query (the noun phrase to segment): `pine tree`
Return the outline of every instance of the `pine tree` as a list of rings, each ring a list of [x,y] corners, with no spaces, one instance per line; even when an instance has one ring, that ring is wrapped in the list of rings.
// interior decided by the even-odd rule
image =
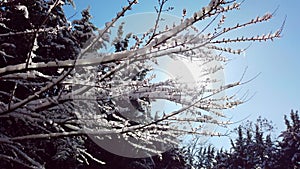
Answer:
[[[27,66],[37,62],[63,61],[76,58],[80,51],[80,45],[74,36],[69,24],[63,11],[62,4],[67,1],[46,1],[42,0],[14,1],[8,1],[1,1],[1,15],[0,44],[1,48],[0,67],[5,67],[9,65],[15,65],[23,63]],[[66,139],[40,140],[25,140],[18,142],[5,144],[1,146],[1,157],[4,162],[0,164],[0,168],[45,168],[58,168],[62,162],[68,163],[62,168],[74,168],[79,164],[76,161],[77,152],[83,145],[81,141],[83,137],[71,137]],[[53,125],[61,122],[51,120],[55,117],[62,120],[75,117],[70,112],[63,110],[50,110],[44,111],[44,108],[29,109],[25,104],[24,107],[7,115],[2,113],[0,119],[1,123],[0,134],[0,138],[7,138],[35,134],[56,132],[64,129]],[[2,76],[0,82],[0,98],[1,102],[9,105],[13,105],[34,95],[51,81],[52,77],[61,75],[61,71],[58,67],[38,69],[30,72],[26,70],[14,74],[10,74]],[[37,96],[42,100],[40,102],[32,103],[32,105],[40,105],[50,96],[55,96],[71,91],[62,85],[57,84]]]
[[[277,162],[278,160],[278,150],[274,141],[271,140],[271,135],[269,134],[265,136],[263,134],[272,130],[272,125],[265,119],[258,118],[256,123],[248,122],[246,125],[237,127],[238,138],[235,141],[231,140],[232,146],[231,151],[225,153],[221,162],[224,163],[224,157],[226,154],[228,159],[222,166],[229,168],[245,168],[249,169],[254,168],[278,168]]]
[[[280,154],[280,166],[285,168],[292,169],[299,168],[300,166],[300,121],[298,111],[294,112],[295,111],[291,111],[290,116],[290,121],[285,115],[284,120],[285,120],[286,130],[282,132],[280,136],[283,140],[279,142],[280,149],[281,147]]]
[[[82,49],[87,42],[87,41],[93,37],[95,37],[94,31],[98,30],[97,29],[94,24],[90,22],[90,20],[92,17],[90,13],[90,9],[88,6],[88,8],[82,11],[81,13],[82,17],[81,19],[72,21],[73,26],[74,30],[72,33],[74,37],[75,37],[77,41],[80,45],[80,46]]]

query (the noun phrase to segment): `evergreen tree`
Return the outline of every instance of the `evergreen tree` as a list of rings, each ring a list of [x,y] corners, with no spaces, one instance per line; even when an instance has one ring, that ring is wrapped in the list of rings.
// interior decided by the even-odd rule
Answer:
[[[231,140],[231,146],[229,150],[223,150],[223,149],[216,151],[212,146],[204,147],[190,146],[186,149],[185,154],[186,160],[190,166],[196,168],[231,169],[251,169],[255,168],[270,169],[282,168],[279,163],[279,149],[277,146],[276,142],[272,140],[270,134],[264,135],[273,129],[272,124],[265,119],[258,118],[255,123],[249,122],[236,128],[237,138]]]
[[[208,147],[202,146],[196,149],[196,145],[192,146],[188,146],[185,150],[185,156],[186,160],[189,165],[190,166],[194,168],[204,168],[211,169],[215,166],[216,160],[216,154],[217,152],[215,148],[211,145],[207,146]]]
[[[81,13],[82,17],[81,19],[72,21],[73,26],[74,30],[72,33],[74,37],[75,37],[78,43],[79,43],[81,48],[84,48],[84,46],[87,42],[87,41],[93,37],[95,37],[94,31],[98,30],[97,29],[94,25],[94,24],[90,22],[90,20],[92,17],[89,11],[90,10],[89,6],[88,8],[82,11]]]
[[[79,39],[73,35],[73,31],[68,27],[72,26],[68,23],[62,7],[68,1],[22,0],[11,0],[7,1],[1,1],[1,9],[0,44],[1,48],[0,67],[5,67],[9,65],[16,65],[24,62],[27,66],[37,62],[63,61],[76,58],[80,51]],[[79,154],[78,150],[83,148],[85,136],[75,136],[63,139],[61,138],[43,140],[35,139],[29,140],[25,139],[14,143],[3,144],[0,148],[2,162],[0,168],[75,168],[80,164],[77,159]],[[0,121],[1,125],[0,130],[0,138],[7,138],[35,134],[56,132],[67,129],[58,124],[62,122],[52,120],[54,117],[63,121],[67,119],[74,118],[74,115],[62,108],[59,112],[55,109],[47,110],[47,107],[32,109],[28,109],[25,107],[7,116],[1,116]],[[51,81],[54,76],[60,76],[63,71],[56,67],[49,68],[37,69],[29,74],[27,70],[18,72],[20,76],[17,79],[13,74],[1,77],[0,86],[0,98],[1,102],[12,105],[33,95],[47,85]],[[42,100],[46,101],[49,96],[57,96],[64,93],[69,93],[71,90],[62,85],[58,84],[38,95],[42,102],[31,104],[36,105],[43,104]],[[13,159],[12,160],[12,156],[17,156]]]
[[[280,136],[283,140],[279,142],[280,150],[280,166],[283,168],[291,169],[300,168],[300,121],[298,111],[294,112],[295,111],[291,111],[290,116],[290,120],[289,120],[286,115],[284,118],[286,127],[287,127],[285,131],[282,132]]]
[[[62,124],[68,123],[76,127],[76,123],[67,122],[76,118],[72,112],[68,111],[63,102],[57,103],[53,102],[54,106],[62,106],[62,109],[48,109],[51,105],[44,107],[39,105],[33,110],[24,108],[21,112],[11,113],[10,116],[1,116],[0,121],[0,157],[2,160],[0,168],[58,168],[66,169],[81,168],[99,168],[99,162],[96,160],[92,161],[88,158],[93,157],[106,160],[108,164],[102,168],[136,168],[140,169],[145,168],[172,168],[184,169],[185,164],[179,151],[175,150],[171,150],[155,157],[140,159],[132,159],[118,156],[106,151],[97,145],[85,135],[47,139],[20,139],[20,141],[12,144],[4,139],[6,138],[45,133],[45,134],[71,130]],[[10,65],[16,65],[22,63],[30,64],[40,62],[61,61],[75,59],[81,50],[91,39],[95,38],[94,31],[98,29],[90,22],[91,16],[88,8],[82,11],[82,18],[73,21],[71,26],[67,20],[62,7],[68,1],[57,1],[33,0],[23,1],[2,1],[0,10],[1,14],[0,35],[0,68]],[[15,103],[32,95],[46,85],[52,76],[59,76],[68,69],[61,70],[57,67],[38,69],[26,78],[20,80],[3,76],[0,82],[0,98],[3,103]],[[57,84],[38,96],[42,100],[48,100],[47,97],[55,97],[72,91],[65,86]],[[100,66],[100,71],[107,71],[108,66]],[[77,67],[77,72],[86,70]],[[17,72],[26,74],[27,70]],[[88,154],[89,151],[94,157]],[[16,154],[15,159],[11,158]],[[99,48],[96,43],[95,48]],[[141,78],[138,74],[136,77]]]
[[[279,168],[277,163],[278,159],[278,150],[274,141],[271,140],[271,135],[269,134],[264,137],[264,134],[272,129],[272,125],[268,123],[268,121],[264,119],[259,118],[255,124],[248,122],[245,126],[240,126],[236,129],[238,136],[235,141],[231,140],[231,147],[230,152],[219,153],[218,157],[220,161],[218,161],[216,167],[221,166],[227,168],[243,168],[247,169],[256,168],[261,168],[268,169]]]

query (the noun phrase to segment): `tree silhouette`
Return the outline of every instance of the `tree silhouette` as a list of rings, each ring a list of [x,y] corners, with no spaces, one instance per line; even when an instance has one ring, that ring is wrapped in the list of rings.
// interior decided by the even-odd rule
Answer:
[[[300,166],[300,139],[300,133],[299,135],[300,127],[300,121],[298,111],[295,112],[291,110],[290,117],[291,120],[289,120],[286,115],[284,118],[286,126],[286,130],[282,132],[280,136],[283,140],[279,142],[279,145],[281,149],[280,154],[280,166],[293,169],[291,168],[299,168]]]
[[[188,146],[185,150],[185,154],[184,156],[187,162],[187,165],[196,168],[209,168],[222,169],[227,168],[232,169],[241,168],[250,169],[254,168],[275,169],[279,169],[283,168],[292,169],[299,167],[299,141],[297,133],[299,130],[299,119],[298,112],[291,111],[290,115],[291,121],[285,116],[284,118],[287,129],[281,133],[277,140],[271,139],[270,131],[273,131],[273,124],[265,119],[258,118],[256,122],[248,122],[239,126],[236,130],[237,137],[235,139],[231,139],[231,147],[227,150],[217,150],[210,145],[208,147],[202,146],[203,147],[195,146]]]

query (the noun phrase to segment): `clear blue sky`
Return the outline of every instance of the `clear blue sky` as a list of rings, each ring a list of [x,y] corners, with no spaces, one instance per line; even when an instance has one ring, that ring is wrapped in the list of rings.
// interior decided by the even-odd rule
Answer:
[[[279,131],[285,129],[283,117],[286,113],[288,115],[291,109],[300,110],[300,57],[299,53],[300,47],[300,34],[299,30],[300,24],[298,10],[300,6],[300,1],[296,0],[246,0],[239,11],[228,13],[227,24],[235,24],[238,22],[247,21],[253,17],[260,16],[268,12],[272,12],[279,7],[273,19],[269,22],[252,26],[247,29],[239,31],[231,35],[255,35],[263,33],[273,32],[280,27],[286,15],[287,17],[281,39],[277,39],[273,42],[252,43],[250,47],[246,52],[246,56],[230,56],[233,60],[227,65],[225,73],[226,81],[231,82],[239,80],[245,68],[248,67],[245,78],[245,80],[249,79],[260,73],[262,74],[250,83],[243,86],[241,90],[240,95],[248,91],[250,95],[256,93],[254,97],[246,103],[228,112],[232,117],[232,121],[238,121],[249,116],[248,120],[255,120],[259,115],[273,121]],[[77,9],[66,8],[67,15],[71,17],[77,10],[78,14],[74,18],[80,17],[80,11],[90,5],[91,7],[91,12],[94,17],[93,21],[98,27],[102,27],[106,21],[108,21],[115,16],[116,12],[120,11],[121,7],[127,4],[127,0],[114,0],[110,1],[104,0],[85,0],[83,1],[75,0]],[[170,14],[176,15],[180,17],[182,9],[186,8],[189,15],[201,8],[205,5],[209,3],[209,0],[169,0],[168,6],[174,6],[175,8]],[[154,12],[154,6],[158,2],[155,0],[140,0],[140,3],[133,8],[128,14],[147,12]],[[250,43],[244,43],[239,47],[247,47]],[[214,139],[216,143],[221,140]],[[225,147],[229,143],[224,143]]]

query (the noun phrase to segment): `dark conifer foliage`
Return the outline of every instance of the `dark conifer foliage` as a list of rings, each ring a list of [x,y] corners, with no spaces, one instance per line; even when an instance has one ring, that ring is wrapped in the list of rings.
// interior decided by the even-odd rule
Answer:
[[[77,39],[73,35],[73,30],[69,29],[70,24],[68,23],[62,8],[63,4],[57,4],[58,1],[32,0],[9,0],[0,2],[0,35],[0,67],[25,63],[29,64],[37,62],[44,62],[75,59],[80,51],[80,45]],[[69,168],[76,168],[79,163],[76,159],[78,148],[83,147],[84,137],[75,137],[39,140],[24,140],[11,145],[1,144],[0,148],[1,156],[1,161],[0,168]],[[25,108],[11,114],[0,118],[0,138],[13,137],[33,134],[54,132],[61,130],[54,126],[53,123],[60,123],[51,121],[54,116],[62,120],[75,117],[67,111],[62,110],[60,111],[53,110],[43,111],[45,109],[29,110]],[[36,74],[28,74],[27,78],[16,79],[7,77],[2,77],[0,84],[0,98],[1,102],[13,104],[32,95],[44,86],[48,84],[52,76],[59,75],[63,72],[56,68],[44,68],[36,71]],[[56,85],[39,95],[40,99],[50,96],[56,96],[60,94],[65,93],[69,90],[60,85]],[[11,159],[10,156],[16,155],[20,158]],[[25,112],[30,110],[31,114]],[[18,72],[21,74],[26,72]]]
[[[81,13],[82,17],[81,19],[72,21],[73,27],[74,27],[74,31],[72,33],[74,37],[75,37],[77,41],[80,45],[81,48],[83,48],[85,44],[86,44],[88,40],[95,36],[94,33],[97,29],[90,21],[90,20],[92,17],[90,14],[89,10],[89,6],[88,8],[82,11]]]
[[[298,111],[294,112],[295,111],[291,111],[290,116],[290,121],[286,115],[284,118],[286,126],[286,130],[281,133],[280,138],[283,140],[279,142],[280,150],[281,148],[280,155],[280,164],[282,167],[293,168],[300,168],[300,122],[299,115]]]
[[[255,123],[251,122],[239,126],[236,130],[237,137],[231,140],[231,147],[227,150],[220,150],[216,151],[212,146],[204,147],[199,147],[191,146],[185,149],[185,158],[189,165],[195,168],[226,169],[252,169],[256,168],[267,169],[294,169],[299,168],[300,161],[299,156],[299,147],[300,143],[299,132],[300,122],[298,112],[291,111],[290,120],[285,116],[284,118],[287,129],[281,132],[281,134],[277,140],[271,139],[270,131],[273,130],[273,124],[264,119],[259,118]]]
[[[133,159],[121,157],[103,150],[85,135],[65,137],[60,137],[41,139],[24,139],[14,142],[7,141],[7,138],[36,134],[46,134],[71,130],[63,125],[67,123],[76,126],[76,123],[71,122],[76,116],[65,109],[46,109],[49,107],[42,107],[34,110],[28,109],[25,107],[7,116],[1,116],[0,121],[0,157],[1,161],[0,166],[1,169],[25,169],[29,168],[66,169],[73,169],[77,168],[84,169],[105,168],[109,169],[118,168],[138,169],[151,168],[158,168],[181,169],[185,168],[185,163],[179,151],[173,150],[163,153],[161,157],[157,157],[141,159]],[[23,63],[31,64],[31,63],[69,60],[75,59],[88,40],[93,38],[97,29],[90,21],[92,17],[89,12],[89,8],[82,11],[82,18],[72,22],[73,28],[67,20],[62,8],[64,4],[73,1],[35,0],[9,0],[0,2],[0,68],[12,65]],[[4,75],[0,81],[0,101],[7,104],[9,103],[13,104],[32,95],[50,82],[53,76],[59,76],[67,69],[49,68],[37,69],[35,74],[28,74],[27,78],[14,79]],[[71,90],[60,84],[54,86],[38,96],[42,100],[46,100],[49,96],[58,98],[61,94],[70,92]],[[106,161],[106,165],[100,165],[81,151],[87,151],[96,158]],[[61,106],[64,102],[59,103],[53,102],[54,105]],[[21,74],[26,72],[19,71]],[[65,2],[60,4],[56,2]],[[41,103],[34,103],[38,105]]]

